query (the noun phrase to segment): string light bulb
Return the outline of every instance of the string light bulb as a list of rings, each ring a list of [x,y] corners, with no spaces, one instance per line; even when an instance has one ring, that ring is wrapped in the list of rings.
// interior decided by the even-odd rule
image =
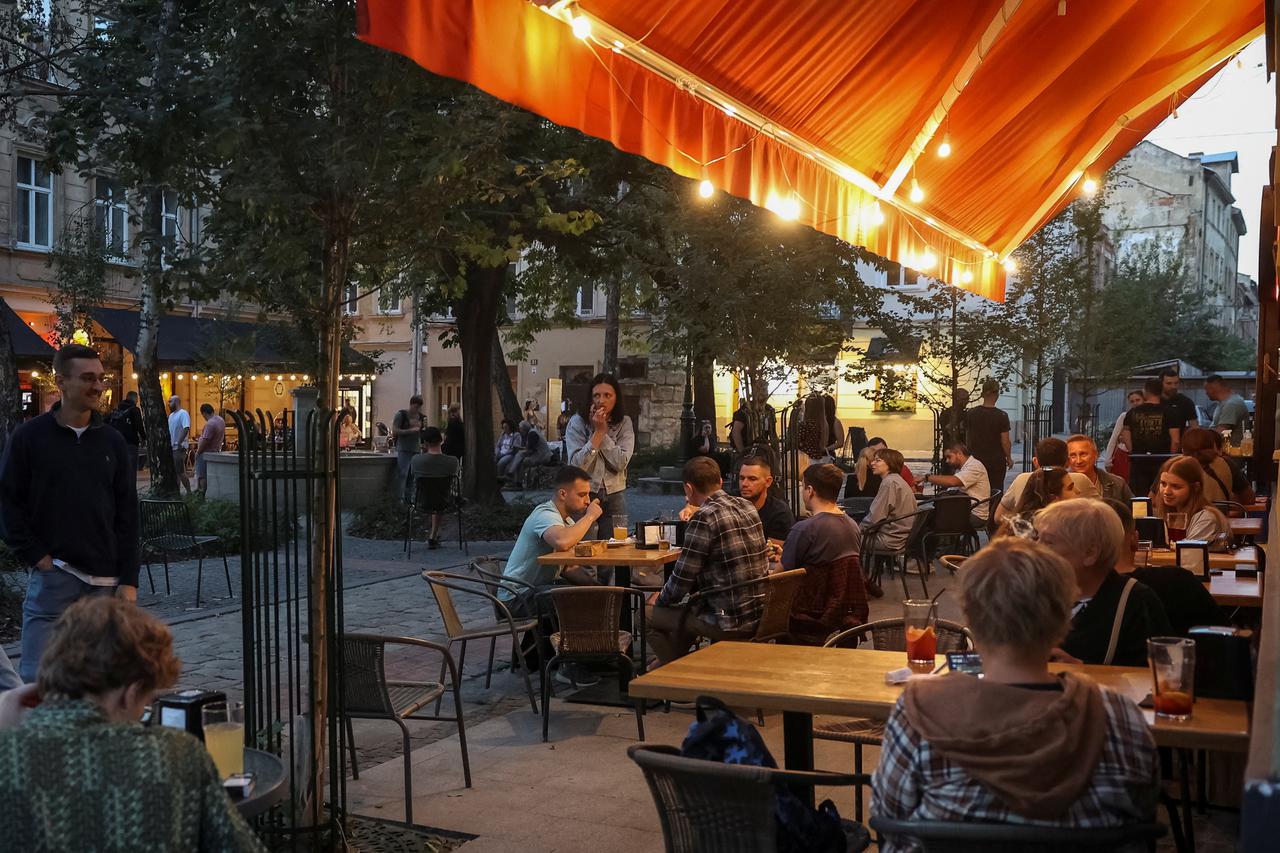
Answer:
[[[574,36],[582,40],[586,40],[591,36],[592,30],[592,26],[590,20],[582,15],[577,15],[572,19],[571,28]]]
[[[39,378],[40,374],[38,370],[34,370],[32,371],[31,372],[31,377],[34,378]]]
[[[1083,193],[1087,196],[1092,196],[1097,192],[1098,184],[1096,180],[1090,177],[1086,177],[1081,186]]]
[[[183,380],[184,378],[184,374],[178,374],[177,377],[178,380]]]
[[[969,284],[973,282],[974,277],[972,272],[968,270],[965,270],[961,272],[959,279],[962,284]]]
[[[924,271],[932,269],[937,265],[937,257],[932,251],[927,250],[919,257],[917,269]]]
[[[707,179],[703,179],[699,184],[698,188],[698,192],[701,197],[705,199],[710,198],[714,193],[714,187],[711,181]]]
[[[883,224],[885,220],[885,215],[878,200],[872,204],[866,207],[864,213],[864,221],[868,227],[875,227]]]
[[[1018,268],[1015,260],[1011,257],[1003,261],[1003,266],[1006,272],[1011,274],[1016,273]]]
[[[946,134],[937,149],[937,156],[941,158],[946,158],[950,156],[952,152],[952,145],[948,134]]]
[[[135,372],[131,374],[131,378],[134,380],[138,380],[138,374]]]
[[[909,196],[910,202],[917,203],[922,202],[925,196],[924,192],[919,185],[917,180],[913,176]]]

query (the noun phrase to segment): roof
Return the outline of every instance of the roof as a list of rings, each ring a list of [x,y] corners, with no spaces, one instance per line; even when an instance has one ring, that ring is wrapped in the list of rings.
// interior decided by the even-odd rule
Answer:
[[[50,361],[56,353],[55,349],[20,318],[7,303],[0,299],[0,314],[9,332],[15,357],[20,360],[33,360]]]
[[[1003,259],[1076,196],[1086,176],[1098,177],[1217,72],[1225,61],[1263,32],[1264,4],[1251,0],[1180,3],[1071,3],[1064,16],[1051,0],[790,0],[705,0],[661,3],[617,0],[358,0],[357,33],[364,41],[407,56],[434,73],[464,80],[497,97],[699,180],[953,284],[996,299],[1004,295]],[[945,159],[936,152],[944,140],[954,149]]]
[[[1234,151],[1216,153],[1200,155],[1200,160],[1202,164],[1208,165],[1222,163],[1231,163],[1231,174],[1239,173],[1238,154]]]

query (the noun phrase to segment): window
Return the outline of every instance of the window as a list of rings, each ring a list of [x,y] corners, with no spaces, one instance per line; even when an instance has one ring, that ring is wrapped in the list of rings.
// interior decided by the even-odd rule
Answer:
[[[402,312],[401,304],[402,300],[398,293],[386,287],[382,287],[379,291],[377,303],[377,313],[383,315],[400,315]]]
[[[876,376],[876,387],[873,411],[879,413],[915,413],[917,404],[916,371],[909,367],[905,370],[895,370],[887,367]]]
[[[25,248],[48,249],[53,245],[53,177],[43,162],[29,157],[19,156],[17,174],[17,203],[18,246]]]
[[[577,313],[580,315],[590,315],[594,313],[595,290],[593,286],[586,286],[579,289],[578,296],[578,306]]]
[[[358,285],[354,283],[350,283],[344,286],[342,309],[343,314],[349,316],[358,315]]]
[[[100,177],[95,180],[96,187],[94,217],[94,227],[102,242],[102,246],[115,257],[122,258],[127,255],[129,248],[129,216],[126,190],[119,182],[108,178]]]
[[[180,234],[179,221],[179,204],[177,192],[165,189],[162,193],[161,220],[161,244],[162,258],[167,259],[176,257]]]
[[[618,360],[618,378],[623,379],[643,380],[647,378],[648,357],[625,357]]]

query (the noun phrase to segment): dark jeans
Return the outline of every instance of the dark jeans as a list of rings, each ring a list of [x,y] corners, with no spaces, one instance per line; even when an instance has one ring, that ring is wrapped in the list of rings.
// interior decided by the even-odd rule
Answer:
[[[649,647],[657,657],[660,663],[667,663],[688,653],[693,642],[701,636],[715,641],[746,638],[754,633],[754,628],[740,631],[724,631],[714,624],[690,614],[681,627],[681,619],[685,608],[653,605],[648,608],[647,615],[647,639]]]
[[[81,598],[96,595],[112,595],[116,587],[100,587],[87,584],[70,574],[57,568],[45,572],[32,567],[23,609],[22,649],[19,671],[24,681],[35,682],[39,663],[50,636],[54,624],[64,611]]]

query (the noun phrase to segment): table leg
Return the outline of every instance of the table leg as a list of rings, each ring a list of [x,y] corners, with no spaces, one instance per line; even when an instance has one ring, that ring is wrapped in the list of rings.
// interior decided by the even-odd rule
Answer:
[[[814,767],[813,732],[813,715],[809,713],[783,711],[784,761],[787,770],[813,771]],[[796,787],[795,794],[811,806],[815,804],[814,788],[809,785]]]
[[[614,570],[614,585],[624,588],[630,588],[632,583],[632,572],[630,566],[615,566]],[[628,632],[633,632],[633,619],[629,599],[627,605],[623,607],[621,615],[621,629]]]
[[[1189,853],[1195,853],[1196,846],[1193,823],[1192,801],[1190,779],[1190,765],[1192,758],[1192,750],[1184,749],[1177,749],[1176,754],[1180,777],[1180,805],[1183,822],[1183,833]]]

